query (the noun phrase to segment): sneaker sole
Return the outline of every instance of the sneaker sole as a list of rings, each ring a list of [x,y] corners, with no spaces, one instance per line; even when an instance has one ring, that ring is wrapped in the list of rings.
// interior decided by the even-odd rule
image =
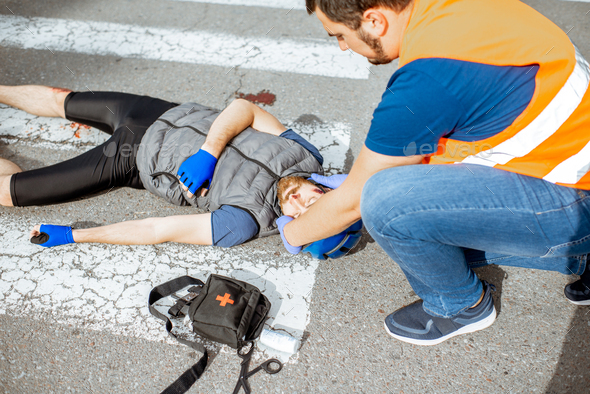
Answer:
[[[566,298],[569,302],[573,304],[582,306],[586,306],[590,305],[590,298],[589,300],[579,301],[575,301],[570,299],[566,297]]]
[[[477,322],[463,327],[445,336],[436,339],[428,340],[423,340],[412,338],[405,337],[394,334],[390,331],[385,322],[384,321],[385,328],[388,334],[394,338],[399,340],[405,342],[417,345],[426,346],[430,346],[438,344],[456,336],[469,333],[475,332],[486,328],[492,325],[496,318],[496,311],[494,306],[492,313],[487,317]]]

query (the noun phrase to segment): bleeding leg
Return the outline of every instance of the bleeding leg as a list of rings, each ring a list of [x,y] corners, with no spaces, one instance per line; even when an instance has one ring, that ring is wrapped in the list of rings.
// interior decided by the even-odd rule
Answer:
[[[0,103],[6,104],[25,111],[36,116],[53,117],[60,117],[65,118],[64,101],[71,90],[67,89],[36,85],[12,86],[0,86]]]

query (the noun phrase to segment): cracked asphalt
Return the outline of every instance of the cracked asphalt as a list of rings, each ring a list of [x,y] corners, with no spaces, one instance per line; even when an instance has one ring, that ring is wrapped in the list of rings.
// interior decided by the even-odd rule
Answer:
[[[170,206],[144,191],[120,189],[90,199],[52,206],[0,210],[0,393],[159,393],[201,356],[166,337],[163,325],[146,311],[148,288],[179,275],[213,272],[238,275],[263,288],[273,302],[272,322],[300,339],[300,348],[278,375],[258,374],[249,379],[254,393],[552,393],[589,392],[590,308],[574,306],[565,300],[562,287],[575,278],[553,273],[498,266],[477,269],[478,276],[496,285],[494,300],[500,315],[487,330],[456,338],[434,347],[420,347],[395,341],[383,329],[383,318],[394,310],[417,300],[398,266],[365,234],[357,250],[340,260],[319,262],[304,256],[288,256],[277,237],[262,238],[230,250],[190,247],[173,244],[145,247],[109,247],[98,245],[72,245],[43,251],[26,241],[30,227],[40,222],[91,226],[147,217],[187,213],[187,208]],[[193,101],[221,109],[239,94],[256,94],[264,89],[277,96],[273,105],[264,108],[311,138],[325,138],[317,142],[332,159],[330,170],[347,172],[361,147],[374,109],[396,64],[371,68],[367,79],[340,78],[252,68],[187,63],[8,46],[0,43],[0,84],[43,84],[81,90],[115,90],[151,95],[178,102]],[[231,36],[304,43],[329,42],[318,20],[303,11],[174,1],[6,0],[0,6],[0,14],[124,24],[140,27],[212,32]],[[28,169],[65,160],[101,141],[102,136],[77,125],[29,118],[13,113],[0,119],[0,155]],[[567,32],[586,58],[590,58],[590,3],[550,0],[526,0]],[[188,393],[231,393],[238,377],[240,359],[228,347],[214,347],[210,368]],[[255,364],[269,355],[257,351]],[[341,141],[326,139],[327,129]],[[29,125],[31,132],[23,134],[22,123]]]

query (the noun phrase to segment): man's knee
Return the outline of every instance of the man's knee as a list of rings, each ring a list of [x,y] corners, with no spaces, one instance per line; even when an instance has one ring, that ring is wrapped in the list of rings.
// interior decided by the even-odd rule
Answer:
[[[65,119],[66,118],[64,102],[67,97],[73,90],[62,88],[52,88],[52,92],[55,100],[54,105],[54,110],[56,114]]]
[[[383,222],[384,217],[390,212],[389,204],[395,206],[393,199],[396,193],[392,189],[396,187],[395,182],[391,182],[392,176],[391,169],[381,171],[373,175],[364,185],[361,197],[361,216],[367,228],[378,228]]]
[[[375,174],[367,181],[363,187],[361,198],[361,214],[362,218],[366,225],[372,218],[375,210],[375,206],[379,203],[373,194],[376,188],[376,183],[373,181],[377,174]]]
[[[420,201],[427,196],[421,195],[426,191],[420,186],[422,173],[426,172],[421,165],[396,167],[383,170],[375,174],[365,183],[361,197],[361,215],[366,227],[379,229],[391,220],[412,210],[416,205],[420,205]]]
[[[9,207],[14,206],[12,200],[10,189],[10,183],[12,175],[0,175],[0,205]]]

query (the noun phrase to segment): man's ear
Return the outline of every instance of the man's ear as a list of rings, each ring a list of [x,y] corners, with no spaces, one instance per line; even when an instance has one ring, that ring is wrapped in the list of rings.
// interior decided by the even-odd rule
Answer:
[[[382,9],[378,8],[371,8],[366,10],[363,14],[363,20],[361,24],[361,28],[367,33],[374,37],[381,37],[385,35],[389,26],[389,22],[385,14]]]

